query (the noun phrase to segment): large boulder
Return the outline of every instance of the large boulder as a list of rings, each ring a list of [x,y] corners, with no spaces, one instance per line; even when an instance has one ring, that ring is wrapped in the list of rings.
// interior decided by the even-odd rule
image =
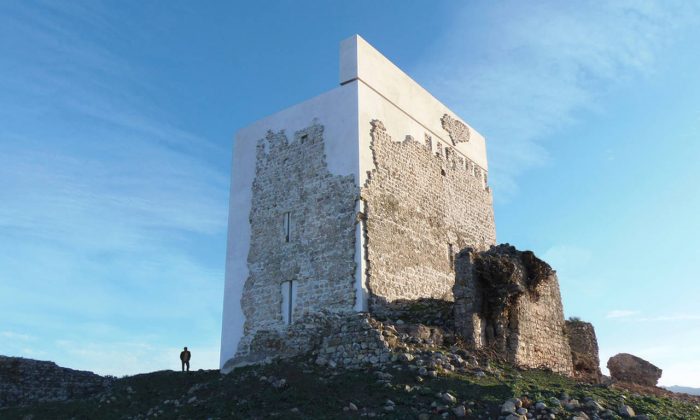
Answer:
[[[662,374],[662,369],[636,356],[625,353],[620,353],[610,358],[607,363],[607,366],[610,371],[611,377],[616,381],[648,386],[655,386]]]

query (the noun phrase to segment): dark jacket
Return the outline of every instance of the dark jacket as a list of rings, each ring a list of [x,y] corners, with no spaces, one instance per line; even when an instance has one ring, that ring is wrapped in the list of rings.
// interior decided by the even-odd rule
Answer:
[[[181,361],[185,362],[189,362],[191,357],[191,355],[190,351],[183,351],[180,353],[180,357]]]

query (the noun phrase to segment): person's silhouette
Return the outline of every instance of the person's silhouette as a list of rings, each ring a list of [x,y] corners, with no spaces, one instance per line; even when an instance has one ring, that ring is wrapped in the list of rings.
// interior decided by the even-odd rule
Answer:
[[[191,354],[187,347],[184,347],[184,349],[180,354],[180,358],[182,365],[182,371],[185,371],[185,366],[186,368],[189,373],[190,365],[189,361],[190,363]]]

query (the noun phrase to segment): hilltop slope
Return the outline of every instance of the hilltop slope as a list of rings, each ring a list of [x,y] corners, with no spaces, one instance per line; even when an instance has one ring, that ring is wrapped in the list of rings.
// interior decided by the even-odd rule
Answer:
[[[509,399],[516,396],[538,418],[585,418],[583,412],[590,418],[619,418],[619,405],[624,403],[638,414],[644,414],[653,419],[700,419],[700,398],[676,395],[658,388],[627,390],[621,387],[582,384],[554,373],[536,370],[522,371],[506,365],[493,364],[458,373],[441,370],[436,377],[418,375],[413,368],[415,361],[397,362],[383,369],[351,370],[335,370],[319,367],[303,357],[261,366],[240,368],[228,375],[222,375],[217,371],[197,371],[188,373],[162,371],[116,379],[107,390],[86,398],[57,402],[37,403],[23,407],[0,408],[0,419],[134,419],[159,418],[197,419],[242,418],[248,419],[278,417],[287,419],[376,417],[402,419],[409,418],[499,418]],[[510,419],[519,418],[512,413]]]

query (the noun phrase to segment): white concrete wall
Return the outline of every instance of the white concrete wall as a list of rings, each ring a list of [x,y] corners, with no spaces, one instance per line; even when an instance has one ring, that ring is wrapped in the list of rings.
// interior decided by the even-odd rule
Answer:
[[[256,122],[238,131],[235,137],[230,194],[224,299],[220,361],[221,367],[228,360],[235,355],[239,341],[243,334],[244,318],[240,303],[244,284],[248,276],[247,258],[250,244],[250,228],[249,217],[252,195],[252,185],[255,174],[256,146],[258,140],[265,137],[268,130],[277,131],[284,130],[291,142],[294,132],[312,124],[314,119],[324,126],[325,150],[329,171],[338,175],[354,175],[356,180],[359,178],[357,131],[357,88],[355,84],[347,84]]]
[[[470,159],[484,170],[488,169],[484,136],[480,134],[463,119],[459,117],[359,36],[355,35],[341,42],[340,84],[355,80],[360,80],[360,95],[359,104],[360,114],[359,123],[360,143],[369,138],[369,119],[381,119],[394,140],[402,140],[409,134],[419,141],[423,141],[425,133],[431,135],[433,142],[440,141],[453,148]],[[470,128],[471,136],[469,142],[453,145],[448,133],[442,126],[442,118],[445,113],[463,122]],[[370,168],[361,163],[361,174]],[[361,150],[366,149],[361,143]]]

